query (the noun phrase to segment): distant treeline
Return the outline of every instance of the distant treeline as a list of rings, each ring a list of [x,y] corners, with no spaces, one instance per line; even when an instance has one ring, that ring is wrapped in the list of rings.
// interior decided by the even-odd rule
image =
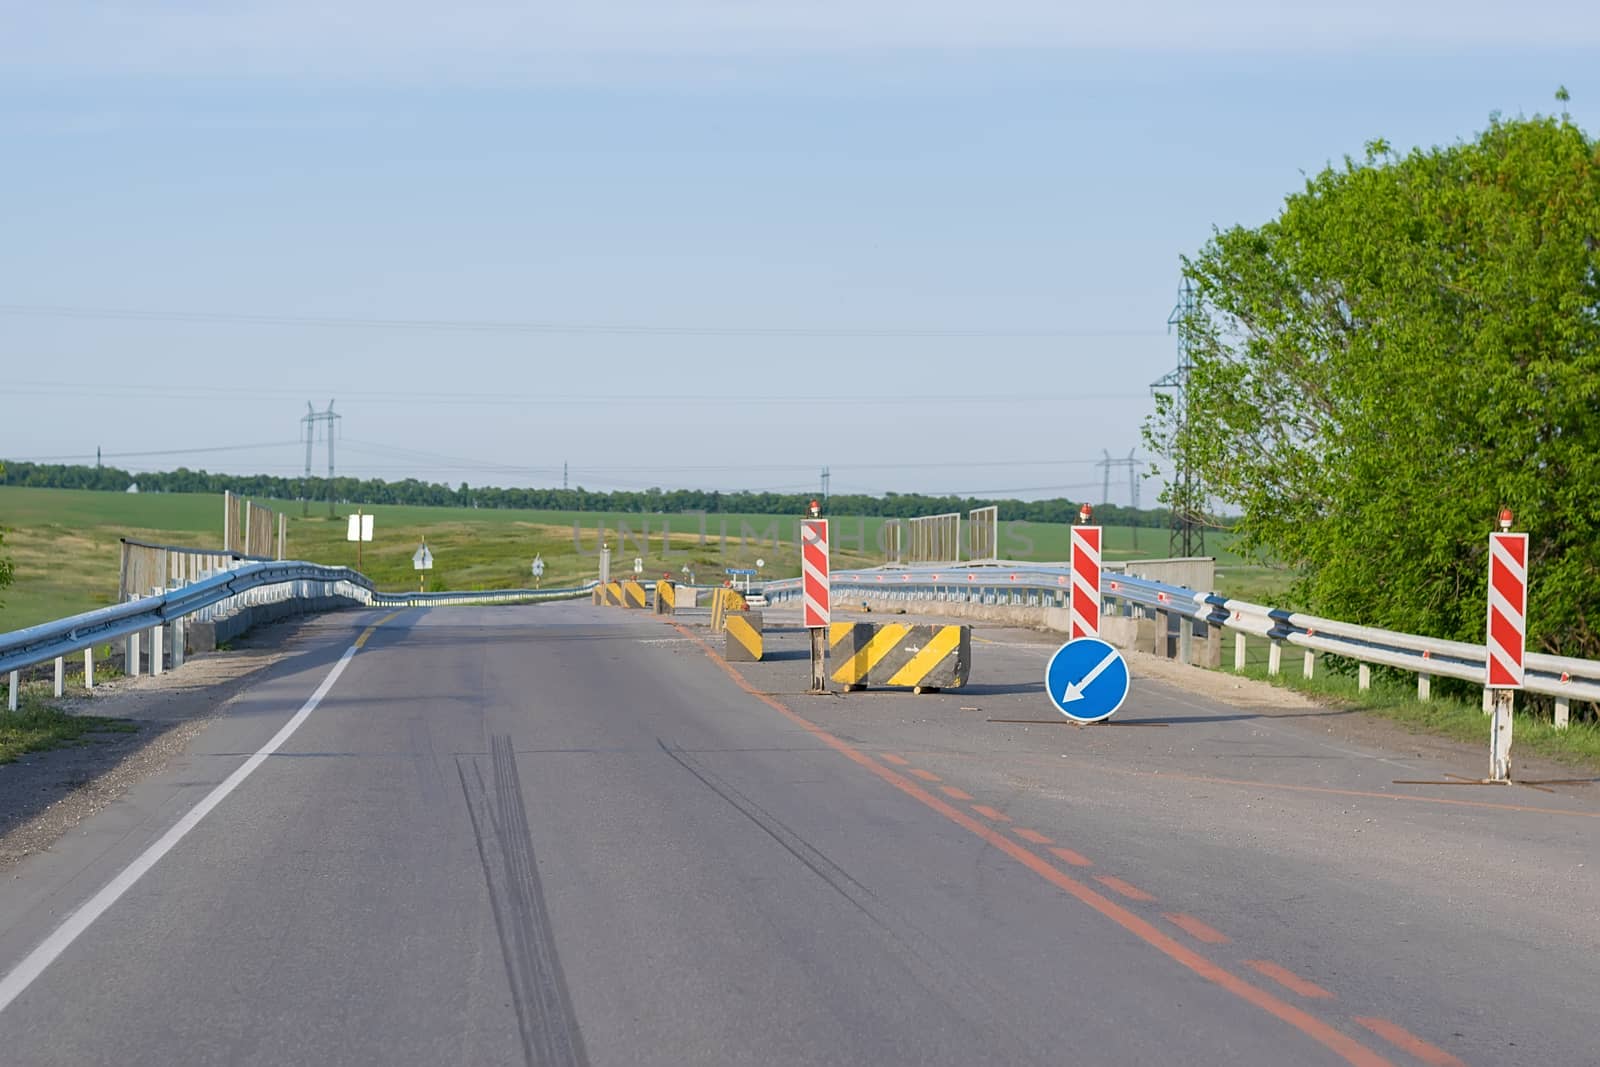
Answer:
[[[354,505],[396,505],[628,513],[804,514],[814,494],[690,490],[590,491],[582,488],[558,489],[451,486],[412,479],[394,481],[336,478],[331,481],[335,500]],[[0,483],[21,486],[123,492],[136,482],[140,492],[175,493],[233,493],[260,500],[328,499],[329,480],[207,473],[180,468],[174,471],[133,473],[112,467],[53,465],[6,461]],[[881,497],[853,494],[831,496],[826,507],[829,514],[909,518],[997,505],[1001,521],[1075,522],[1082,502],[1063,499],[1020,501],[888,493]],[[1168,524],[1167,510],[1095,504],[1095,521],[1105,524],[1162,528]]]

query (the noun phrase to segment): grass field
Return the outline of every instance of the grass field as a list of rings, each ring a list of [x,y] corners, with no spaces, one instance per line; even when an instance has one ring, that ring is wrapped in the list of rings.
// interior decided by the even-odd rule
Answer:
[[[1306,693],[1322,702],[1338,707],[1357,709],[1393,720],[1411,732],[1447,737],[1471,744],[1482,744],[1486,763],[1488,757],[1489,723],[1478,701],[1444,696],[1421,702],[1416,697],[1416,682],[1410,674],[1397,677],[1375,670],[1370,689],[1362,691],[1353,675],[1331,672],[1319,656],[1315,677],[1307,679],[1300,672],[1299,655],[1284,657],[1283,673],[1273,678],[1267,675],[1266,642],[1259,640],[1259,654],[1252,657],[1242,674]],[[1600,770],[1600,722],[1574,720],[1565,731],[1556,729],[1551,719],[1527,714],[1519,707],[1515,717],[1513,754],[1530,752],[1589,770]]]
[[[0,711],[0,764],[9,763],[27,753],[46,751],[71,745],[89,743],[107,734],[137,732],[137,724],[124,720],[64,713],[47,702],[48,687],[40,685],[29,685],[21,688],[19,696],[19,708],[16,714]]]
[[[700,582],[720,578],[727,567],[750,567],[763,558],[762,576],[772,578],[798,575],[797,517],[761,515],[655,515],[381,506],[362,509],[375,515],[375,541],[361,547],[362,569],[382,590],[397,591],[418,587],[410,557],[425,538],[434,556],[434,569],[425,576],[429,589],[527,588],[532,582],[530,565],[537,552],[547,565],[541,584],[547,589],[578,584],[595,576],[601,539],[613,546],[613,571],[631,571],[633,558],[642,557],[646,576],[679,575],[686,564]],[[112,603],[117,593],[120,538],[205,548],[221,548],[222,499],[210,494],[129,494],[0,486],[0,529],[6,530],[3,550],[16,564],[15,586],[0,593],[0,633]],[[322,563],[357,565],[357,546],[345,540],[345,516],[355,508],[340,506],[338,518],[329,518],[326,504],[312,506],[304,517],[300,503],[260,501],[288,515],[288,556]],[[1034,561],[1064,560],[1068,554],[1069,526],[1020,522],[1000,524],[1000,555]],[[833,516],[834,565],[840,569],[878,564],[882,518]],[[1287,582],[1284,573],[1246,564],[1213,540],[1207,546],[1218,556],[1219,584],[1228,594],[1268,600]],[[1165,556],[1167,535],[1161,530],[1106,527],[1104,553],[1108,561]]]

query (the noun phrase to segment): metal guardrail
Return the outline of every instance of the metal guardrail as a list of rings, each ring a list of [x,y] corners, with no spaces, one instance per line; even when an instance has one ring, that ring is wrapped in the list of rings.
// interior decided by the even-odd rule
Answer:
[[[479,591],[427,592],[395,594],[374,592],[371,596],[370,607],[426,607],[506,604],[575,599],[589,595],[597,583],[592,582],[578,587],[543,590],[501,590]]]
[[[1102,601],[1113,609],[1119,603],[1236,633],[1236,664],[1242,664],[1243,641],[1248,635],[1268,640],[1274,648],[1268,671],[1278,674],[1280,649],[1286,644],[1367,664],[1392,667],[1418,675],[1420,693],[1427,695],[1427,679],[1446,676],[1483,685],[1486,675],[1486,646],[1409,634],[1286,611],[1179,586],[1108,572],[1103,579]],[[918,566],[832,573],[835,595],[868,593],[880,599],[938,601],[1038,607],[1065,606],[1071,575],[1066,564],[1017,566]],[[1529,653],[1525,658],[1525,691],[1556,698],[1556,725],[1565,725],[1571,700],[1600,703],[1600,661]],[[796,601],[800,595],[800,579],[785,579],[765,583],[764,593],[771,602]]]
[[[0,672],[17,670],[195,615],[210,617],[220,612],[280,600],[307,597],[334,597],[366,604],[373,594],[370,581],[352,569],[299,562],[262,562],[238,566],[157,596],[146,597],[0,635]]]
[[[569,589],[535,590],[506,590],[395,594],[375,592],[369,579],[353,569],[300,562],[253,562],[241,564],[169,591],[0,635],[0,673],[12,672],[192,617],[205,622],[239,609],[294,599],[338,599],[369,607],[419,607],[536,602],[587,596],[594,583]]]

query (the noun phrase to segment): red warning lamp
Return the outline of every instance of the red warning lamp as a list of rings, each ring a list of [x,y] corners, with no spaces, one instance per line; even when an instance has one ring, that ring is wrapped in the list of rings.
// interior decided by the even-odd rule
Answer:
[[[820,503],[814,499],[809,502],[809,509],[811,516],[815,518],[820,516]]]
[[[1499,513],[1498,520],[1501,531],[1509,531],[1514,519],[1512,510],[1508,507],[1502,507]]]
[[[1093,509],[1087,502],[1080,507],[1078,519],[1081,525],[1089,523],[1092,517]]]

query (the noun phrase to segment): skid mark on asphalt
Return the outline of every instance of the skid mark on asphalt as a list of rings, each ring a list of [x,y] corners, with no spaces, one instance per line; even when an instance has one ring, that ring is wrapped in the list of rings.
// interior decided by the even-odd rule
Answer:
[[[1027,848],[934,795],[918,783],[755,688],[704,640],[680,626],[680,632],[694,639],[708,659],[719,666],[738,687],[891,786],[969,832],[1190,971],[1293,1028],[1356,1067],[1394,1067],[1393,1062],[1326,1021],[1253,984],[1173,938],[1135,912],[1066,873]]]
[[[685,750],[675,748],[658,739],[657,744],[662,751],[776,842],[786,851],[877,925],[883,925],[873,907],[874,899],[870,891],[841,867],[746,795],[696,760]]]
[[[491,737],[492,786],[485,781],[481,764],[476,758],[458,757],[457,766],[477,844],[510,985],[527,1067],[585,1067],[587,1056],[556,947],[553,930],[537,870],[515,754],[509,735]]]
[[[940,998],[951,1010],[975,1026],[988,1031],[997,1051],[997,1061],[1033,1059],[1016,1047],[1009,1037],[990,1026],[986,1020],[972,1017],[967,1007],[972,977],[962,961],[952,956],[941,944],[894,911],[844,869],[743,792],[697,760],[687,751],[656,739],[660,749],[830,887],[870,923],[921,986]]]

